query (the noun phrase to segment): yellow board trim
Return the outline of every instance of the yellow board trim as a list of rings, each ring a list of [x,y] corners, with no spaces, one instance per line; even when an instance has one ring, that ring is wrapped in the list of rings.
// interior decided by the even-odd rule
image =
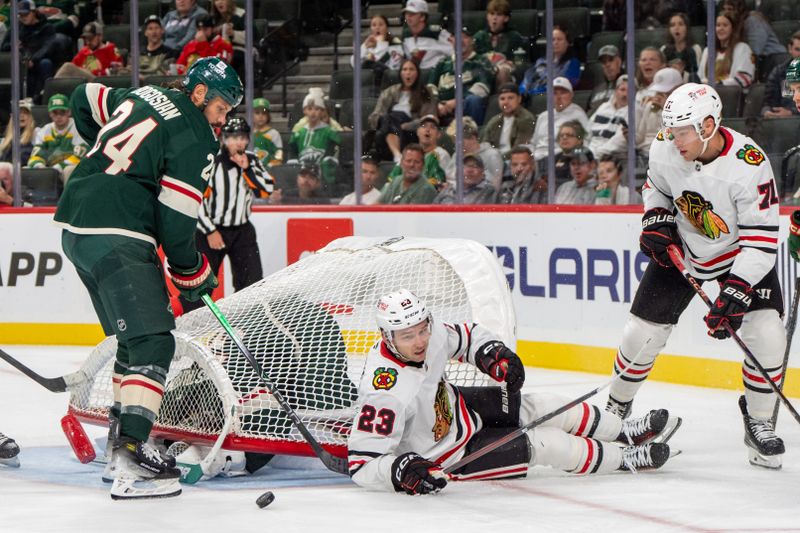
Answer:
[[[736,390],[743,390],[740,362],[676,355],[660,354],[648,379],[659,381],[687,385]],[[517,346],[519,355],[526,366],[563,370],[569,370],[611,375],[616,349],[568,344],[519,340]],[[800,397],[800,368],[788,368],[784,391],[787,396]]]
[[[100,324],[55,324],[27,323],[0,323],[0,344],[56,345],[96,345],[105,338]]]

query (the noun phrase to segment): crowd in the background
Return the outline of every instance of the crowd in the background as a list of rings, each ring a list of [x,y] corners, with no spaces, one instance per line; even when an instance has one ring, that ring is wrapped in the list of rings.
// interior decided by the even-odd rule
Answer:
[[[634,2],[636,27],[635,94],[629,94],[624,55],[625,0],[586,1],[601,8],[602,32],[589,33],[566,22],[556,23],[549,38],[552,44],[555,177],[549,180],[547,158],[550,148],[547,102],[547,60],[541,28],[538,35],[523,31],[525,16],[515,17],[508,0],[488,0],[480,24],[474,22],[461,29],[463,107],[462,154],[455,154],[455,45],[451,14],[438,12],[424,0],[407,0],[394,16],[373,15],[360,48],[362,68],[372,73],[374,96],[360,103],[365,119],[362,158],[354,158],[345,145],[354,136],[351,117],[342,116],[343,102],[330,99],[328,87],[313,87],[304,94],[290,94],[284,108],[302,105],[302,117],[292,116],[291,131],[279,132],[271,123],[271,103],[258,93],[253,101],[252,147],[268,172],[279,176],[270,203],[354,203],[353,168],[361,165],[363,203],[455,203],[457,158],[463,165],[463,198],[466,203],[543,203],[612,205],[641,202],[640,194],[626,186],[630,170],[641,188],[650,144],[661,128],[661,109],[672,90],[686,82],[708,82],[708,61],[713,61],[714,82],[726,96],[727,117],[740,117],[745,106],[763,131],[773,119],[797,117],[797,110],[781,91],[787,62],[800,54],[800,20],[794,32],[779,38],[772,23],[788,15],[771,4],[771,10],[749,10],[744,0],[721,0],[713,26],[716,56],[709,58],[705,38],[705,6],[689,0]],[[80,0],[18,1],[20,44],[23,55],[26,99],[21,104],[22,165],[55,168],[64,183],[87,147],[74,128],[67,104],[69,95],[45,91],[49,79],[78,79],[103,82],[110,77],[128,76],[131,51],[122,49],[105,35],[102,21],[121,16],[113,6]],[[244,10],[233,0],[176,0],[167,13],[143,16],[138,70],[144,83],[152,76],[181,76],[198,57],[217,56],[230,63],[244,76]],[[636,169],[626,169],[629,137],[628,101],[635,101]],[[10,122],[0,143],[0,161],[11,161]],[[46,106],[49,122],[36,124],[35,109]],[[11,47],[7,25],[0,25],[4,51]],[[396,36],[391,30],[390,20],[403,23]],[[5,0],[0,16],[7,22],[9,0]]]

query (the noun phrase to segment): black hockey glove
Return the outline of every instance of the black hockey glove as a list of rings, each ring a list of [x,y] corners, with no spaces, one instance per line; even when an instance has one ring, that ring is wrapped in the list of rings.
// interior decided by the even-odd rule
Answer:
[[[525,372],[523,364],[517,355],[509,349],[500,341],[490,341],[479,348],[476,354],[476,364],[479,369],[496,381],[501,382],[505,381],[507,385],[507,389],[509,393],[516,393],[522,388],[525,377]]]
[[[438,464],[428,460],[413,452],[409,452],[396,458],[392,465],[392,482],[397,492],[403,491],[410,495],[436,493],[443,489],[447,484],[447,478]]]
[[[730,275],[721,287],[720,293],[706,317],[705,321],[709,329],[708,334],[718,339],[725,339],[731,336],[724,327],[724,322],[728,322],[734,331],[738,330],[741,326],[744,315],[749,308],[752,302],[753,289],[747,282],[734,275]]]
[[[662,267],[671,267],[671,262],[666,248],[671,244],[675,244],[681,249],[681,241],[674,215],[669,210],[662,208],[654,208],[646,211],[642,219],[642,232],[640,238],[640,250]]]
[[[204,254],[198,253],[198,262],[193,268],[183,268],[172,266],[168,268],[171,277],[174,284],[181,294],[187,301],[192,302],[199,300],[203,294],[210,294],[218,285],[217,278],[212,270],[208,260]]]

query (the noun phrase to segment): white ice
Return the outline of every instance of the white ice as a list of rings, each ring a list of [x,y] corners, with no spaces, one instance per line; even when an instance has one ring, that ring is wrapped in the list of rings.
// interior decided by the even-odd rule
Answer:
[[[67,395],[51,394],[0,360],[0,430],[15,438],[22,448],[20,469],[0,468],[0,533],[68,532],[156,532],[253,531],[276,532],[329,531],[353,533],[379,531],[417,533],[425,532],[610,531],[740,531],[800,531],[800,426],[783,410],[777,429],[788,445],[782,471],[769,471],[748,465],[736,392],[647,382],[636,399],[635,413],[662,406],[685,419],[682,427],[670,443],[684,452],[659,471],[636,474],[623,473],[580,478],[541,468],[532,469],[525,480],[450,483],[440,495],[411,497],[401,494],[366,492],[340,476],[327,472],[315,459],[274,462],[252,477],[210,481],[186,487],[181,497],[163,500],[115,502],[109,498],[109,487],[100,482],[100,465],[80,465],[71,453],[58,423],[66,411]],[[56,376],[76,369],[89,352],[90,348],[2,346],[44,375]],[[526,389],[557,392],[571,398],[583,394],[609,379],[605,376],[528,368]],[[265,490],[272,490],[277,498],[269,507],[259,510],[254,501]],[[93,438],[105,434],[100,428],[87,428]],[[600,406],[605,402],[605,392],[592,400]]]

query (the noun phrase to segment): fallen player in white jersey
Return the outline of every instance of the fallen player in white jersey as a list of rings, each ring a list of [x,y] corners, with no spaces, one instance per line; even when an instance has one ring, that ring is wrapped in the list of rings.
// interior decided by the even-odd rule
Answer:
[[[634,396],[649,374],[672,329],[696,293],[678,269],[673,266],[666,249],[673,244],[681,249],[686,267],[699,282],[714,280],[720,284],[720,294],[704,319],[710,335],[718,339],[728,338],[727,325],[736,330],[775,384],[780,382],[786,338],[781,316],[783,312],[782,292],[775,266],[779,223],[778,192],[769,161],[753,139],[721,125],[722,105],[718,93],[708,85],[688,83],[677,88],[666,101],[662,115],[663,127],[651,145],[647,180],[643,189],[644,211],[640,247],[651,259],[638,288],[615,362],[614,373],[629,365],[633,355],[641,353],[633,368],[611,385],[607,409],[625,418],[630,412]],[[755,366],[745,359],[742,365],[744,395],[738,400],[745,426],[745,439],[751,464],[780,469],[784,443],[775,433],[771,417],[777,397]]]
[[[519,393],[526,373],[520,359],[493,334],[477,324],[448,324],[435,321],[421,300],[405,288],[379,299],[376,319],[383,337],[369,352],[359,388],[357,410],[348,443],[350,475],[357,484],[366,488],[420,494],[437,492],[446,486],[448,478],[442,471],[466,455],[569,402],[567,398],[546,394]],[[449,479],[464,480],[524,477],[530,465],[547,465],[577,474],[607,473],[619,470],[639,471],[660,468],[670,456],[669,446],[663,441],[669,415],[665,409],[655,410],[639,419],[626,421],[584,402],[523,435],[451,473]],[[457,387],[447,381],[445,368],[450,359],[470,363],[505,386],[483,387]]]

